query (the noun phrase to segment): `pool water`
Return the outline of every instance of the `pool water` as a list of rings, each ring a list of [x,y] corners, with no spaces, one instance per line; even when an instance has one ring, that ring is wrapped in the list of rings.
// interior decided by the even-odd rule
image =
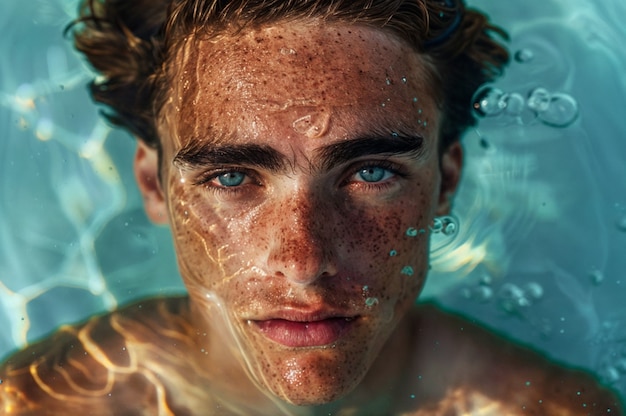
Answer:
[[[486,11],[511,34],[510,47],[515,56],[504,78],[480,91],[475,100],[479,125],[465,136],[467,170],[455,204],[453,228],[434,236],[432,258],[433,268],[423,299],[436,297],[444,306],[465,313],[568,364],[588,368],[626,396],[626,220],[626,27],[619,18],[626,15],[624,0],[527,0],[521,3],[474,0],[470,4]],[[0,328],[0,356],[65,324],[146,295],[184,292],[176,267],[168,229],[151,225],[144,214],[131,172],[134,143],[129,136],[104,124],[84,88],[91,74],[61,33],[78,9],[74,0],[3,0],[0,22],[2,29],[0,71],[0,184]]]

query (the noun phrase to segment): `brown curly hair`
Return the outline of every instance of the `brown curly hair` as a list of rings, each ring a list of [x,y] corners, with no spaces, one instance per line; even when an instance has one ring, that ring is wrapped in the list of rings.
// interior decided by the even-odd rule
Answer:
[[[492,35],[508,38],[503,30],[490,24],[486,16],[480,12],[466,8],[461,0],[84,0],[80,9],[80,16],[70,27],[73,31],[76,48],[86,56],[92,65],[101,75],[89,84],[93,99],[109,108],[103,113],[112,123],[123,127],[151,146],[160,148],[156,122],[167,88],[167,68],[184,40],[193,34],[208,37],[298,19],[311,19],[371,27],[390,32],[409,43],[419,53],[427,55],[437,70],[433,75],[443,116],[440,146],[444,148],[459,137],[467,128],[475,123],[471,108],[471,99],[478,87],[500,75],[509,58],[508,52]]]

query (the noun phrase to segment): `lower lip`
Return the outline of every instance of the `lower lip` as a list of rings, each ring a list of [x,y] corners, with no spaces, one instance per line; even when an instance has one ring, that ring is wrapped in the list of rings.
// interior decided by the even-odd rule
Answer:
[[[299,322],[280,319],[274,319],[262,321],[255,321],[256,325],[265,336],[273,341],[288,347],[306,347],[325,346],[335,342],[354,324],[354,319],[338,318],[330,318],[324,320],[308,322]]]

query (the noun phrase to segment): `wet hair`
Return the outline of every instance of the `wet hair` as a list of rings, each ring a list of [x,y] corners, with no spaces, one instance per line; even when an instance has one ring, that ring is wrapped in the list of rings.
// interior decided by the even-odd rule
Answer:
[[[248,28],[257,28],[283,22],[311,19],[327,22],[370,27],[391,33],[408,43],[418,53],[426,55],[434,66],[434,89],[443,114],[440,144],[442,149],[459,138],[464,131],[476,122],[471,110],[471,100],[477,88],[499,76],[510,56],[497,38],[508,38],[503,30],[491,24],[483,13],[465,7],[462,0],[82,0],[79,17],[71,26],[76,48],[86,56],[99,75],[91,82],[89,88],[95,101],[105,105],[104,115],[112,123],[125,128],[150,146],[160,149],[157,127],[157,119],[164,102],[168,87],[168,68],[175,60],[177,51],[190,36],[214,37],[224,34],[234,34]]]

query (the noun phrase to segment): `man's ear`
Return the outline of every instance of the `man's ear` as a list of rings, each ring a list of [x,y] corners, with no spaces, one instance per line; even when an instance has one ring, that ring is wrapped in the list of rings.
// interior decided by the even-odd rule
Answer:
[[[134,161],[134,166],[135,178],[143,198],[145,211],[150,220],[157,224],[165,224],[168,220],[166,202],[159,178],[159,159],[157,150],[149,146],[140,140],[137,140],[138,144]]]
[[[461,176],[463,161],[463,147],[458,139],[446,148],[441,156],[440,163],[441,182],[440,189],[438,207],[436,212],[436,216],[449,215],[451,209],[452,201],[458,187]]]

